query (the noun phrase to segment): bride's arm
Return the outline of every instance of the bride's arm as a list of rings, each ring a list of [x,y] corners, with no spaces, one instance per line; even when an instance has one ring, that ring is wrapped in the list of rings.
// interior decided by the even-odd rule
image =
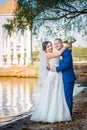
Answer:
[[[54,58],[61,55],[64,51],[65,50],[68,48],[70,48],[70,44],[68,44],[65,46],[59,51],[55,53],[47,53],[46,56],[47,60],[52,59],[50,58]]]

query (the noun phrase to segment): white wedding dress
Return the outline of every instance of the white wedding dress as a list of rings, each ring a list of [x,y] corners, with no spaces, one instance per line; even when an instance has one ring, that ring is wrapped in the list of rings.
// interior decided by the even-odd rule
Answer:
[[[33,112],[30,120],[38,122],[38,121],[47,122],[54,123],[52,122],[65,121],[69,121],[71,120],[71,116],[65,99],[63,82],[62,77],[62,73],[60,72],[61,73],[53,72],[49,71],[46,79],[44,82],[43,86],[42,87],[41,96],[38,103],[36,104],[35,108],[30,111],[34,110],[33,111]],[[54,58],[49,61],[50,62],[50,66],[58,66],[59,64],[59,57],[55,58]]]

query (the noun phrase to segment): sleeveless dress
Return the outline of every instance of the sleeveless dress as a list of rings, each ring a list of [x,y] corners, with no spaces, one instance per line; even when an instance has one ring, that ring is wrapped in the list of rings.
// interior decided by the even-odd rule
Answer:
[[[61,121],[70,121],[71,119],[71,117],[69,109],[67,105],[64,93],[63,83],[62,76],[62,72],[58,73],[57,72],[53,72],[49,71],[45,81],[44,80],[44,84],[43,84],[40,98],[34,109],[30,110],[32,111],[33,110],[32,116],[31,116],[30,120],[37,122],[40,121],[45,122],[49,122],[51,123]],[[50,66],[58,66],[59,64],[59,57],[55,58],[49,60]]]

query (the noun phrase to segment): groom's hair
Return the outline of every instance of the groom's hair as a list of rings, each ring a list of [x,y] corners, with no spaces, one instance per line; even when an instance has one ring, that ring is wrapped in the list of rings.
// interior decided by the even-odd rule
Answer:
[[[60,38],[56,38],[54,41],[58,40],[59,41],[62,43],[62,40]]]

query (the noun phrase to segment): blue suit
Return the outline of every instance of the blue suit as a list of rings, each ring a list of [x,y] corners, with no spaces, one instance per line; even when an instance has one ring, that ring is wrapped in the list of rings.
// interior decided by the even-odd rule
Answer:
[[[61,56],[62,56],[62,61],[61,59],[59,65],[60,63],[60,65],[56,67],[56,71],[58,72],[62,71],[63,80],[64,84],[64,90],[66,101],[70,111],[71,115],[72,115],[73,101],[73,95],[74,83],[76,79],[76,77],[74,73],[73,67],[73,63],[71,51],[72,50],[66,49]]]

